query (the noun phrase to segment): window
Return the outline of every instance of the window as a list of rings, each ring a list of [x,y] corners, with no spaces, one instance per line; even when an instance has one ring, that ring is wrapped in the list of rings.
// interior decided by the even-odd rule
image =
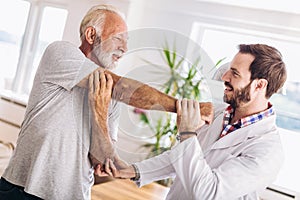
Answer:
[[[64,27],[65,25],[67,15],[67,11],[64,9],[49,7],[45,7],[44,10],[41,23],[41,26],[38,39],[37,50],[36,50],[33,62],[33,67],[31,72],[30,75],[29,83],[25,89],[26,92],[29,93],[32,86],[33,81],[35,73],[42,55],[46,47],[52,42],[62,39]]]
[[[22,47],[22,43],[28,16],[30,7],[30,3],[20,0],[15,1],[7,0],[4,5],[2,1],[0,8],[0,89],[12,89],[12,84],[17,68],[19,58],[20,54],[20,50]]]
[[[26,102],[32,86],[34,76],[42,55],[47,45],[56,40],[61,40],[63,35],[64,28],[68,13],[66,9],[62,8],[54,3],[50,4],[43,1],[5,0],[6,3],[0,7],[0,53],[1,51],[0,60],[1,64],[0,73],[0,89],[2,93],[12,93],[13,96],[24,97],[24,101]]]

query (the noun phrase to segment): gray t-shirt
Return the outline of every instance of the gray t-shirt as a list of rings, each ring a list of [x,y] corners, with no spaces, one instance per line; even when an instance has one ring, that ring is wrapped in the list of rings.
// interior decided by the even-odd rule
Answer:
[[[17,146],[8,166],[3,175],[6,180],[14,184],[24,187],[26,192],[35,195],[44,199],[57,200],[77,200],[90,199],[90,195],[91,187],[94,181],[93,170],[88,158],[88,154],[90,143],[91,132],[90,121],[90,112],[88,104],[88,90],[80,87],[76,86],[81,80],[95,70],[98,66],[90,60],[75,46],[67,42],[53,42],[45,51],[36,74],[33,86],[27,107],[25,118],[23,122],[17,143]],[[110,133],[113,140],[117,140],[117,130],[119,117],[120,107],[116,101],[112,100],[109,111],[109,123]]]

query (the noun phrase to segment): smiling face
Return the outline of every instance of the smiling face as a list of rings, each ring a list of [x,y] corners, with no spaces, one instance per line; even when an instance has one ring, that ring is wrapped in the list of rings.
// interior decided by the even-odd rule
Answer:
[[[222,79],[224,82],[225,88],[224,92],[224,96],[223,98],[226,103],[230,104],[233,108],[237,108],[243,105],[248,103],[251,99],[252,87],[253,81],[250,80],[251,76],[251,72],[249,70],[250,66],[254,59],[254,55],[248,54],[238,53],[234,58],[231,63],[230,68],[222,77]]]
[[[100,37],[97,36],[99,42],[95,42],[93,46],[92,57],[94,57],[101,66],[107,69],[114,69],[117,65],[118,61],[127,50],[127,28],[126,24],[122,18],[118,15],[114,13],[108,12],[106,15],[105,22],[103,27],[103,31]]]

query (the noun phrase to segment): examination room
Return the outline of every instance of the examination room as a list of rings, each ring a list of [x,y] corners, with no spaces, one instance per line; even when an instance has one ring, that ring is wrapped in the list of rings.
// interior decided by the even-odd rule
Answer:
[[[0,0],[0,200],[222,200],[300,200],[300,77],[299,57],[300,47],[300,2],[292,0],[92,0]]]

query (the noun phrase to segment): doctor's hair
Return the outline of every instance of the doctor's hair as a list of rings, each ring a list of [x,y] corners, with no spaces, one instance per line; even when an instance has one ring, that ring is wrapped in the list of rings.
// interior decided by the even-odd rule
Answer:
[[[89,27],[93,27],[96,29],[97,37],[100,37],[102,33],[107,13],[113,13],[118,15],[124,20],[125,18],[123,14],[118,9],[111,5],[96,5],[89,9],[89,10],[84,17],[81,22],[80,27],[80,38],[82,42],[85,38],[85,30]]]
[[[239,52],[242,53],[249,54],[253,55],[255,59],[253,61],[250,66],[251,77],[251,81],[257,79],[266,79],[268,82],[266,93],[266,98],[270,98],[273,94],[279,91],[283,86],[287,78],[287,73],[285,63],[283,62],[281,53],[275,48],[264,44],[241,44],[237,47],[239,47]]]

